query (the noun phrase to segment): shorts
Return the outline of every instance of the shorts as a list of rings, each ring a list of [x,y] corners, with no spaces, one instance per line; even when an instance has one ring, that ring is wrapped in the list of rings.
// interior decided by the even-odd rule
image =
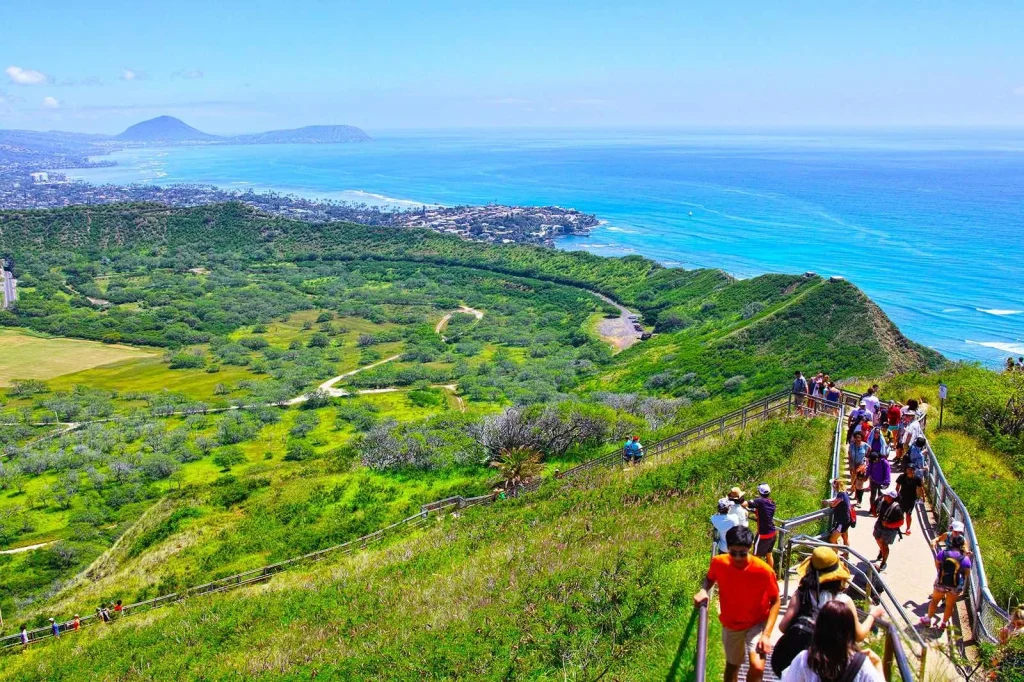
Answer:
[[[754,555],[758,557],[762,557],[766,556],[772,552],[776,544],[777,534],[769,538],[758,538],[755,543],[754,551]]]
[[[830,534],[838,532],[839,534],[847,533],[851,526],[847,523],[838,523],[833,525],[830,531]]]
[[[899,532],[899,528],[886,528],[883,526],[876,526],[873,532],[873,537],[882,540],[883,544],[890,545],[894,543]]]
[[[933,586],[933,588],[936,593],[943,594],[952,594],[959,595],[963,592],[962,586],[952,587],[941,584],[937,578]]]
[[[731,630],[722,626],[722,639],[726,660],[728,664],[739,666],[749,661],[749,654],[754,652],[758,642],[764,630],[764,622],[744,630]]]
[[[892,425],[890,424],[887,429],[889,433],[894,433],[898,432],[900,427],[897,425]]]

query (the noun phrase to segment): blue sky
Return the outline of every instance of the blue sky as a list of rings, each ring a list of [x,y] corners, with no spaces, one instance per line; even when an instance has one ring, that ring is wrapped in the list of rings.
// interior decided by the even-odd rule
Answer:
[[[244,132],[319,123],[349,123],[374,131],[401,128],[616,126],[799,126],[1024,125],[1024,2],[744,2],[534,2],[387,2],[183,0],[157,3],[47,0],[41,3],[10,3],[0,44],[0,127],[116,132],[139,120],[166,113],[213,133]]]

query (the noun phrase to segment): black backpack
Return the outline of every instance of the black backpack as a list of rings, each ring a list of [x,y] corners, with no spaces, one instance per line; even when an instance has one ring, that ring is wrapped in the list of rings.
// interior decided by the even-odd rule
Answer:
[[[951,556],[949,551],[946,551],[940,566],[939,577],[940,584],[946,587],[953,588],[957,588],[959,585],[961,566],[963,555],[957,552],[958,556]]]
[[[817,605],[819,594],[808,595],[802,588],[798,588],[800,596],[800,609],[796,617],[772,649],[771,662],[772,669],[777,677],[781,678],[783,672],[792,662],[800,652],[806,650],[811,643],[815,623],[819,609]]]

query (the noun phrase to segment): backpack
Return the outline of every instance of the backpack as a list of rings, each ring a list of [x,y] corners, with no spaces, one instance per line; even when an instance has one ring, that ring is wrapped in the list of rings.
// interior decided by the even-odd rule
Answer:
[[[802,590],[798,590],[801,596],[799,613],[773,648],[771,658],[771,666],[777,677],[781,678],[783,671],[788,667],[800,652],[808,648],[812,640],[814,625],[818,614],[817,594],[813,598]]]
[[[940,584],[946,587],[955,588],[959,587],[959,581],[962,555],[958,556],[951,556],[950,552],[944,552],[942,561],[940,566],[939,577]]]

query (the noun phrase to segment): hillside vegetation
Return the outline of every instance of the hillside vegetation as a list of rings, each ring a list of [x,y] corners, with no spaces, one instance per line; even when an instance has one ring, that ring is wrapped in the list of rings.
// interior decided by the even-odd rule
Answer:
[[[772,422],[739,439],[650,463],[637,470],[600,472],[589,478],[548,484],[537,493],[438,520],[434,527],[386,546],[277,577],[266,585],[90,629],[5,660],[0,680],[69,680],[90,677],[123,679],[367,679],[412,680],[615,679],[619,680],[690,679],[696,633],[691,598],[707,565],[708,519],[716,499],[731,485],[769,481],[777,492],[780,517],[817,509],[830,456],[831,424],[822,422]],[[713,657],[711,675],[720,675],[720,661]]]
[[[857,288],[811,276],[768,275],[738,282],[720,271],[670,269],[639,257],[612,259],[531,247],[485,245],[431,232],[336,223],[312,224],[267,217],[236,203],[188,209],[135,205],[0,212],[0,254],[11,260],[20,284],[17,306],[0,313],[0,323],[24,338],[61,337],[146,347],[152,354],[36,379],[28,361],[5,370],[10,387],[0,392],[0,548],[45,545],[31,552],[0,555],[0,600],[9,632],[21,620],[38,625],[70,608],[92,611],[99,600],[146,598],[347,540],[414,513],[424,502],[455,494],[476,495],[503,484],[509,451],[526,450],[540,476],[606,451],[631,433],[651,441],[789,385],[793,369],[828,371],[833,377],[880,376],[893,369],[933,367],[941,357],[907,340]],[[655,337],[618,354],[592,331],[594,317],[619,313],[591,292],[600,292],[638,311]]]

